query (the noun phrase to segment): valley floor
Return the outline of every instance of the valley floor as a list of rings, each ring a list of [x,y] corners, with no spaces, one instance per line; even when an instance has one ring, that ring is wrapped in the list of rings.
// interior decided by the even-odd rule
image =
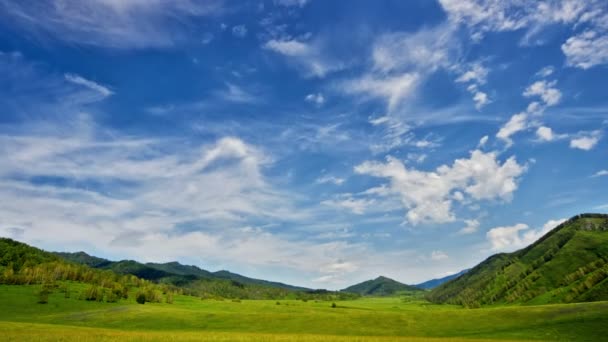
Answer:
[[[608,302],[534,306],[504,306],[476,309],[465,309],[453,306],[431,304],[422,300],[402,297],[382,298],[366,298],[350,301],[336,302],[337,307],[332,308],[331,302],[288,300],[284,301],[252,300],[248,301],[208,300],[185,296],[176,296],[173,304],[148,303],[141,305],[130,299],[114,303],[89,302],[76,299],[77,294],[65,299],[62,293],[52,293],[47,304],[36,304],[38,286],[0,285],[0,340],[21,341],[100,341],[113,340],[142,341],[361,341],[484,341],[496,340],[600,341],[608,335]]]

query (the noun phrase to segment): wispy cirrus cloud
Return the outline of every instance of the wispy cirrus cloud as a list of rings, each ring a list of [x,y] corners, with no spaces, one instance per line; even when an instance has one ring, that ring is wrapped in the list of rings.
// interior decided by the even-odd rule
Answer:
[[[31,2],[19,2],[4,0],[0,1],[1,17],[40,39],[50,38],[71,43],[123,49],[171,46],[180,41],[188,39],[184,30],[188,20],[214,15],[222,11],[221,1],[210,1],[200,2],[188,0],[167,1],[117,0],[68,1],[50,0]]]
[[[271,39],[264,43],[262,47],[267,50],[269,50],[284,56],[285,60],[301,71],[304,76],[309,77],[314,77],[323,78],[330,73],[340,70],[344,68],[344,63],[338,60],[333,59],[324,52],[323,44],[323,40],[307,40],[292,38],[278,38]]]

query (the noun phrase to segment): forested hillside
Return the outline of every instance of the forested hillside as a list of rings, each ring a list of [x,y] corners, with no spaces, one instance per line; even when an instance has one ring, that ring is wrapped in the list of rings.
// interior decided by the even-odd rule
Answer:
[[[90,287],[78,294],[82,299],[113,302],[132,295],[141,296],[143,302],[171,301],[173,294],[178,293],[205,298],[256,299],[313,299],[332,300],[353,298],[357,295],[331,291],[304,289],[283,284],[249,278],[225,271],[212,273],[193,266],[186,266],[175,262],[163,264],[144,264],[130,260],[114,262],[88,255],[84,252],[72,253],[50,253],[17,241],[0,237],[0,283],[25,285],[42,284],[41,298],[53,291],[67,291],[61,282],[70,281],[86,284]]]
[[[583,214],[574,217],[558,226],[527,248],[511,253],[500,253],[492,256],[465,274],[434,289],[427,297],[431,302],[461,304],[467,306],[475,306],[500,303],[528,303],[532,304],[561,303],[608,300],[608,215],[600,214]]]

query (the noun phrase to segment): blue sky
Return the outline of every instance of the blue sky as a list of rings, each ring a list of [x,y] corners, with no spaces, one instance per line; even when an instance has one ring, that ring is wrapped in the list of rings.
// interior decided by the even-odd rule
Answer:
[[[281,0],[260,2],[107,0],[75,1],[0,1],[0,234],[52,250],[84,251],[107,258],[162,262],[176,260],[211,270],[227,269],[250,276],[313,287],[336,289],[383,274],[409,284],[449,274],[474,265],[493,253],[522,248],[564,219],[581,212],[608,212],[608,143],[606,137],[608,122],[608,5],[603,1],[565,0],[528,3],[517,1],[347,1]]]

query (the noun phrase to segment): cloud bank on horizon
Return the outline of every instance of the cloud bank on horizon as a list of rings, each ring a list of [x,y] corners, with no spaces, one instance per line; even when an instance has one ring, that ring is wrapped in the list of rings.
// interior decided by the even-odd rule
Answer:
[[[409,284],[469,268],[492,253],[522,248],[573,214],[607,209],[608,111],[608,6],[604,1],[562,0],[533,2],[468,0],[351,2],[280,0],[259,2],[102,0],[29,2],[0,0],[0,234],[52,250],[85,251],[104,257],[164,262],[175,260],[213,270],[228,269],[245,275],[313,287],[338,288],[383,274]]]

